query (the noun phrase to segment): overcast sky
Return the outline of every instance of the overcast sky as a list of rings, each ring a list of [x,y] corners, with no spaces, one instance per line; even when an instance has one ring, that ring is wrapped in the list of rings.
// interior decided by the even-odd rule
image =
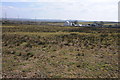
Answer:
[[[18,18],[19,15],[19,18],[33,18],[34,20],[35,16],[37,19],[73,19],[82,20],[103,21],[118,21],[118,4],[119,0],[35,0],[37,1],[33,0],[4,0],[4,1],[2,0],[2,16],[5,17],[5,13],[8,18]]]

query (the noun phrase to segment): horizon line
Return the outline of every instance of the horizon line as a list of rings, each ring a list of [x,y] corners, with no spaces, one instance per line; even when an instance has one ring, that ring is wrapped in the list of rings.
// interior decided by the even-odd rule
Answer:
[[[112,22],[120,22],[118,21],[113,21],[109,20],[111,21],[107,20],[86,20],[74,19],[58,19],[46,18],[42,19],[44,18],[38,18],[40,19],[36,18],[0,18],[1,19],[19,19],[17,20],[21,19],[25,19],[36,20],[41,20],[39,19],[44,20],[73,20],[84,21],[88,22],[89,21],[99,21]]]

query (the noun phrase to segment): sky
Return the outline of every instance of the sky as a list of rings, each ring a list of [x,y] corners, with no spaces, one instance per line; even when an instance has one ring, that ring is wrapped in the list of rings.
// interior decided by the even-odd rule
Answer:
[[[4,17],[6,16],[8,18],[20,18],[41,19],[61,19],[66,20],[70,19],[77,20],[82,20],[99,21],[118,21],[118,4],[119,0],[4,0],[4,1],[2,0],[2,3],[0,3],[3,6],[0,6],[1,10],[2,8],[2,13],[0,17]]]

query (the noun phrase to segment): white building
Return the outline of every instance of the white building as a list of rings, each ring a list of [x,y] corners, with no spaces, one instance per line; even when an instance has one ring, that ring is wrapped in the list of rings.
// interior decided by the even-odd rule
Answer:
[[[72,26],[72,22],[70,21],[65,21],[64,26]]]
[[[74,21],[65,21],[64,26],[82,26],[82,24],[75,24]]]

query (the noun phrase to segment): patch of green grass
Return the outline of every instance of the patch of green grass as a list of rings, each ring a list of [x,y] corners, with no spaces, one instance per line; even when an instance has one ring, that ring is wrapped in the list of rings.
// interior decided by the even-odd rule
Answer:
[[[62,76],[60,75],[56,75],[52,76],[52,78],[62,78]]]
[[[26,56],[32,57],[34,54],[31,52],[30,52],[26,54],[28,55]]]
[[[21,56],[21,52],[16,52],[15,55],[20,56]]]

